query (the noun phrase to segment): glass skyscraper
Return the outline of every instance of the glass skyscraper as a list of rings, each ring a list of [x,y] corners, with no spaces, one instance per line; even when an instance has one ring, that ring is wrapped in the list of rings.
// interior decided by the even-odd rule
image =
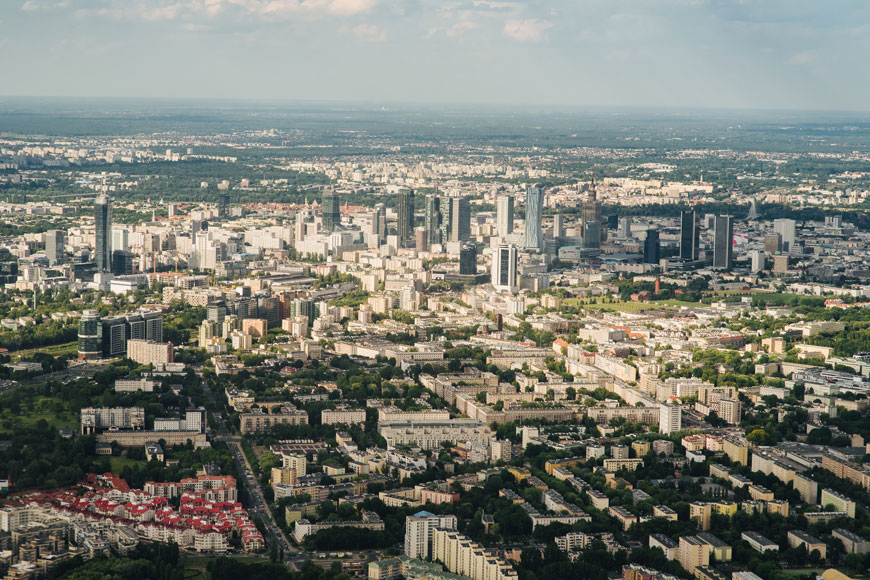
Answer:
[[[527,186],[526,203],[525,230],[525,248],[539,250],[543,248],[542,218],[543,204],[543,192],[539,185]]]
[[[111,251],[112,219],[111,204],[107,195],[101,194],[95,201],[95,260],[97,272],[109,272],[111,269]]]

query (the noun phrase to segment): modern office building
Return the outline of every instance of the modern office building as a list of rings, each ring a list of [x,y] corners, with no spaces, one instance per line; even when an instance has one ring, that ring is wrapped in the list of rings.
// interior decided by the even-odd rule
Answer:
[[[331,187],[323,191],[321,200],[322,208],[322,224],[324,233],[330,233],[336,231],[340,228],[341,217],[340,210],[340,201],[339,196]]]
[[[680,246],[680,259],[694,261],[699,259],[699,251],[700,231],[698,217],[695,211],[681,211]]]
[[[425,215],[425,229],[429,247],[442,243],[441,235],[442,231],[441,216],[441,207],[440,198],[436,195],[428,195],[426,198]]]
[[[713,266],[715,268],[727,270],[731,269],[733,262],[733,220],[732,216],[716,216],[714,224]]]
[[[459,266],[459,271],[460,275],[473,275],[477,273],[477,249],[471,245],[465,245],[460,249]]]
[[[65,232],[62,230],[48,230],[45,235],[46,254],[49,262],[49,266],[54,266],[60,264],[65,263],[66,259],[64,248],[65,242]]]
[[[601,245],[602,235],[602,204],[597,198],[597,191],[594,178],[593,177],[588,198],[582,202],[581,209],[580,232],[581,246],[586,249],[599,249]]]
[[[618,230],[617,234],[618,238],[623,239],[631,239],[631,227],[632,221],[630,216],[623,216],[618,218]]]
[[[460,242],[469,240],[471,236],[471,216],[470,207],[468,199],[460,197],[454,197],[449,199],[449,219],[447,222],[448,229],[447,242]]]
[[[96,198],[94,207],[95,227],[95,259],[97,271],[105,273],[110,272],[111,264],[111,245],[112,217],[111,204],[107,195],[102,194]]]
[[[102,327],[98,311],[93,310],[85,310],[79,320],[78,339],[78,360],[91,360],[101,358],[102,354]]]
[[[781,242],[781,251],[786,252],[790,252],[795,243],[796,239],[796,224],[795,220],[782,218],[774,220],[774,233],[779,234]]]
[[[398,209],[397,234],[399,239],[399,243],[404,246],[414,240],[414,212],[415,196],[413,190],[408,189],[404,189],[399,192],[398,199]]]
[[[498,236],[503,238],[513,233],[514,223],[514,196],[502,195],[497,198],[496,204],[497,220],[497,232]]]
[[[229,216],[229,208],[230,196],[229,192],[223,192],[219,194],[218,215],[219,219],[227,219]]]
[[[651,264],[658,264],[661,258],[659,229],[648,229],[644,245],[644,263]]]
[[[496,290],[516,293],[518,289],[517,278],[517,268],[518,254],[516,246],[511,245],[501,245],[496,248],[492,255],[492,263],[491,267],[492,281],[492,285]]]
[[[541,250],[543,246],[542,219],[543,203],[543,191],[538,184],[528,186],[526,191],[525,222],[525,248],[533,250]]]

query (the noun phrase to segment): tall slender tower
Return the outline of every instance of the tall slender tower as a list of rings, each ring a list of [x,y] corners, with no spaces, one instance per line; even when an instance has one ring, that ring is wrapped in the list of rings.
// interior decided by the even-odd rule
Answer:
[[[698,260],[699,256],[699,231],[698,217],[695,211],[681,211],[681,218],[680,249],[680,258],[686,260]]]
[[[404,189],[399,192],[398,203],[398,213],[397,232],[400,244],[403,245],[414,240],[414,190]]]
[[[514,221],[514,200],[513,196],[506,195],[502,195],[497,198],[496,208],[497,210],[497,229],[498,236],[503,238],[513,233]]]
[[[597,199],[597,191],[594,174],[591,181],[591,190],[588,198],[582,203],[581,210],[581,220],[580,229],[581,245],[585,248],[596,249],[600,248],[601,242],[601,227],[602,205]]]
[[[425,228],[429,246],[441,243],[441,209],[440,198],[436,195],[426,195],[425,218]]]
[[[96,267],[98,272],[109,272],[111,268],[111,247],[112,217],[111,204],[107,195],[101,194],[95,201],[95,257]]]
[[[328,233],[333,232],[340,228],[340,200],[338,195],[332,188],[323,190],[322,199],[322,218],[323,232]]]
[[[526,199],[525,234],[525,248],[530,249],[539,250],[543,249],[542,217],[543,205],[543,192],[539,184],[527,186]]]
[[[716,216],[714,226],[713,268],[728,270],[732,267],[733,261],[733,220],[732,216],[724,215],[726,216]]]

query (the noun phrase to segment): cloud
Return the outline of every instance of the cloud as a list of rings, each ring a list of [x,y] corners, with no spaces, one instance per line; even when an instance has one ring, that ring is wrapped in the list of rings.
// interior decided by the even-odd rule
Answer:
[[[450,26],[440,26],[432,27],[427,30],[426,38],[430,38],[438,34],[442,33],[448,37],[454,38],[462,35],[466,32],[479,28],[479,24],[471,20],[462,20]]]
[[[281,16],[285,17],[296,16],[321,17],[330,15],[342,17],[353,16],[370,11],[376,4],[378,0],[227,0],[227,2],[241,7],[250,13],[262,16]]]
[[[360,24],[352,28],[353,35],[360,40],[366,42],[383,42],[387,40],[387,36],[385,32],[374,25],[366,24]]]
[[[190,32],[200,32],[205,31],[210,29],[210,27],[205,25],[192,23],[188,23],[183,25],[184,29]]]
[[[795,53],[788,58],[786,62],[787,64],[797,66],[804,66],[814,64],[816,61],[816,56],[814,52],[810,51],[803,51]]]
[[[61,0],[56,2],[45,0],[26,0],[19,9],[26,12],[47,11],[69,7],[69,0]]]
[[[539,42],[543,37],[545,31],[553,26],[552,23],[532,18],[533,19],[515,20],[509,20],[505,23],[503,31],[505,35],[520,42]]]

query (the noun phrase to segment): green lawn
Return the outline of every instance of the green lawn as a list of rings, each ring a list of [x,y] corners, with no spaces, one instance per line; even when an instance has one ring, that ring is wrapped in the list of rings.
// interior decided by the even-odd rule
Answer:
[[[112,456],[110,459],[111,468],[113,473],[119,473],[124,467],[128,466],[132,467],[144,463],[143,461],[132,459],[125,457],[116,456]]]
[[[21,350],[8,353],[12,357],[17,360],[31,355],[35,353],[40,352],[56,356],[70,354],[76,354],[78,349],[77,341],[73,341],[71,342],[31,349]]]
[[[54,400],[48,397],[42,397],[34,401],[33,409],[29,410],[27,406],[23,405],[18,413],[13,414],[10,409],[0,410],[0,432],[12,432],[17,428],[29,426],[43,419],[57,429],[64,428],[79,429],[79,414],[70,410],[62,403],[58,406]]]
[[[821,568],[817,569],[813,568],[793,568],[789,569],[785,569],[781,570],[781,574],[788,576],[804,576],[810,573],[814,574],[819,575],[827,569],[825,568]]]

